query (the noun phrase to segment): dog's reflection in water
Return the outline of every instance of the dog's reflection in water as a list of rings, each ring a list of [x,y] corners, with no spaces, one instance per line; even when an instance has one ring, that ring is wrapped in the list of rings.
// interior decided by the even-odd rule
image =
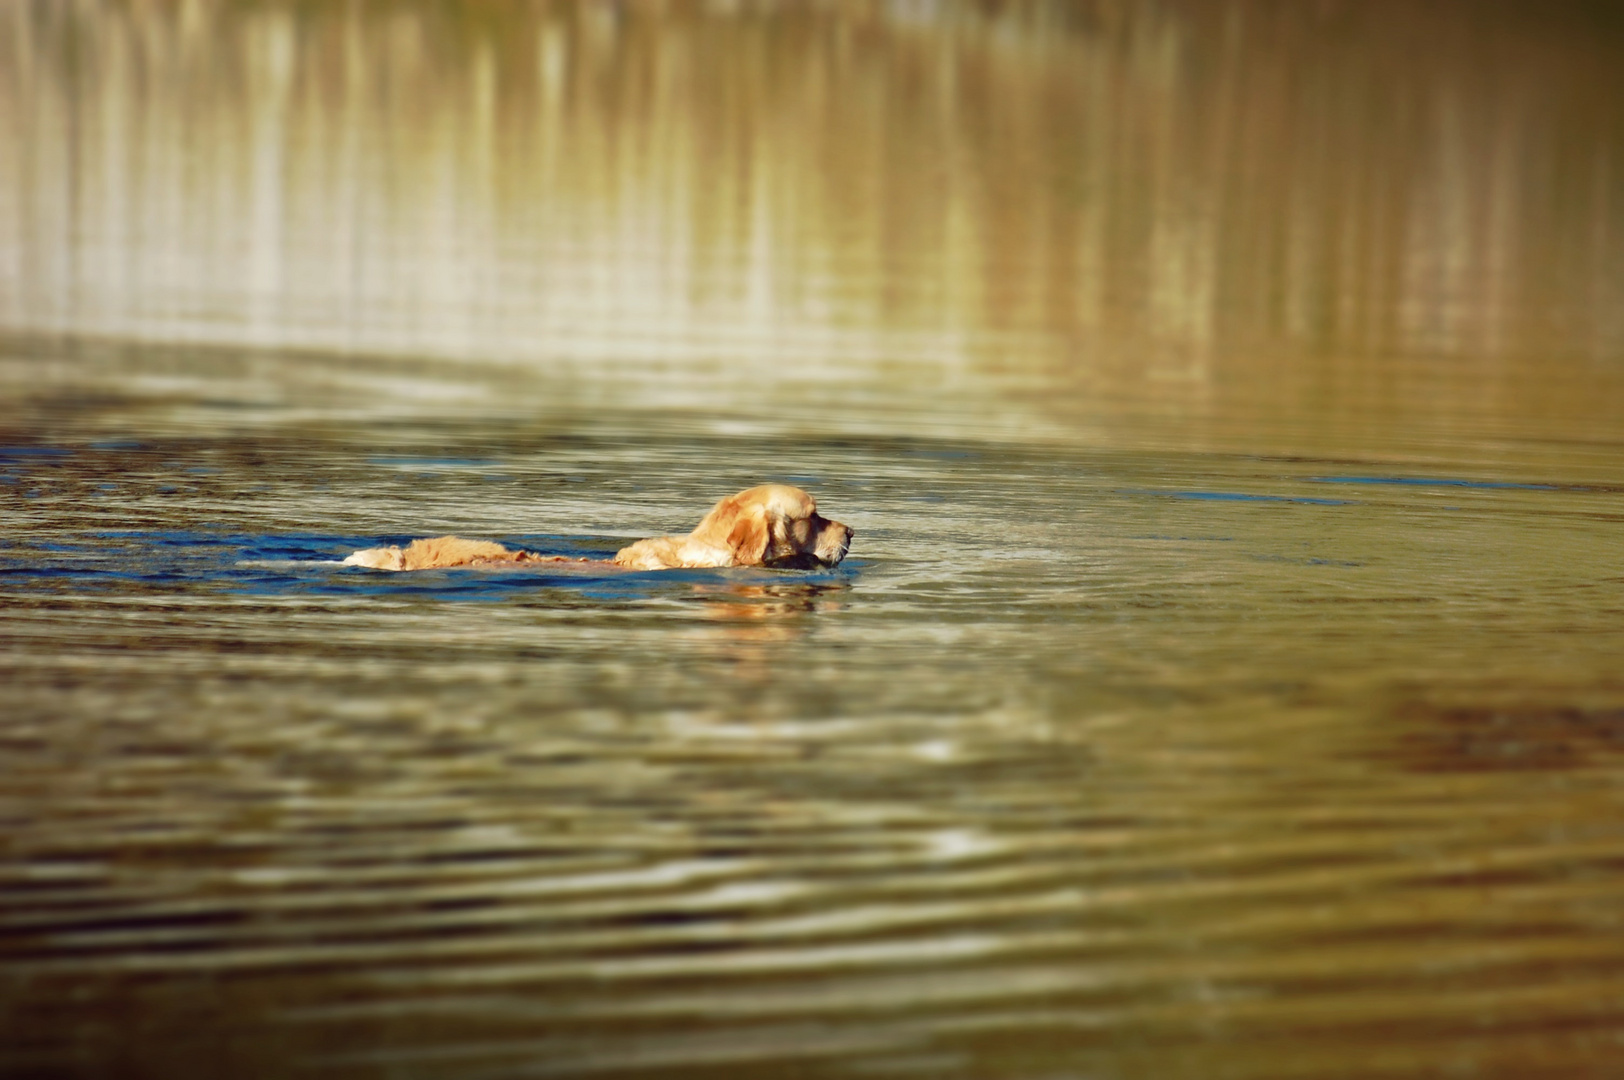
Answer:
[[[704,635],[735,646],[793,641],[803,636],[811,624],[807,616],[841,610],[844,605],[839,597],[851,587],[845,581],[791,581],[697,583],[693,588],[693,598],[706,622]]]

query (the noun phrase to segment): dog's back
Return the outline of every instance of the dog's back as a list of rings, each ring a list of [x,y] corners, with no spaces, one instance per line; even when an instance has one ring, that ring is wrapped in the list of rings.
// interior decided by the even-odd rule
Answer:
[[[495,542],[464,539],[453,535],[415,540],[404,549],[394,545],[357,551],[344,560],[344,564],[386,570],[412,570],[469,565],[484,562],[525,562],[527,553],[512,551]]]

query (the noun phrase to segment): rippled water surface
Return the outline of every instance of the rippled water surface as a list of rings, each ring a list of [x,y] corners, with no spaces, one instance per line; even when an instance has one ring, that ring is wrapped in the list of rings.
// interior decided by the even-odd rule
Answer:
[[[1624,67],[1617,26],[1587,9],[1303,5],[854,7],[637,14],[599,7],[276,4],[14,6],[1,43],[0,250],[0,1073],[34,1077],[1059,1077],[1612,1076],[1624,1054]],[[716,497],[768,479],[802,485],[858,535],[839,569],[604,573],[589,564],[391,575],[339,565],[354,548],[453,531],[568,556],[606,557],[630,538],[689,529]]]

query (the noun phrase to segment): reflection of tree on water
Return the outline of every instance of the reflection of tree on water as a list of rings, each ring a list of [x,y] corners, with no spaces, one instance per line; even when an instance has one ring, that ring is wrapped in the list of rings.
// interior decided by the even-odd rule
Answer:
[[[1389,737],[1375,752],[1382,758],[1421,773],[1472,773],[1570,770],[1584,765],[1599,766],[1624,759],[1624,706],[1594,707],[1571,704],[1544,704],[1515,699],[1484,704],[1413,702],[1400,707],[1383,731]]]
[[[19,152],[0,156],[0,323],[10,328],[536,361],[654,356],[680,364],[713,362],[770,384],[862,369],[879,381],[914,378],[913,368],[873,369],[875,361],[914,361],[963,380],[1061,366],[1107,394],[1154,382],[1156,395],[1199,406],[1201,385],[1263,373],[1271,347],[1333,355],[1340,370],[1371,354],[1612,355],[1624,345],[1624,200],[1616,199],[1623,69],[1582,16],[1468,5],[998,5],[998,17],[948,4],[937,21],[795,9],[738,19],[597,5],[128,5],[25,5],[11,13],[14,47],[0,56],[0,128]],[[1488,386],[1511,376],[1486,364],[1475,373]]]

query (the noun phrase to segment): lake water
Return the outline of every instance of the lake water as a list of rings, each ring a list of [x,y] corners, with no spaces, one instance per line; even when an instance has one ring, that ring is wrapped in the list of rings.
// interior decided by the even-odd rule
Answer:
[[[0,1072],[8,1076],[1253,1078],[1614,1076],[1624,1058],[1624,26],[1586,5],[1234,4],[634,6],[265,3],[11,5],[0,20],[0,394]],[[364,571],[337,565],[355,547],[453,531],[566,555],[607,556],[630,538],[687,530],[718,496],[766,480],[800,484],[857,533],[850,559],[829,572]]]

